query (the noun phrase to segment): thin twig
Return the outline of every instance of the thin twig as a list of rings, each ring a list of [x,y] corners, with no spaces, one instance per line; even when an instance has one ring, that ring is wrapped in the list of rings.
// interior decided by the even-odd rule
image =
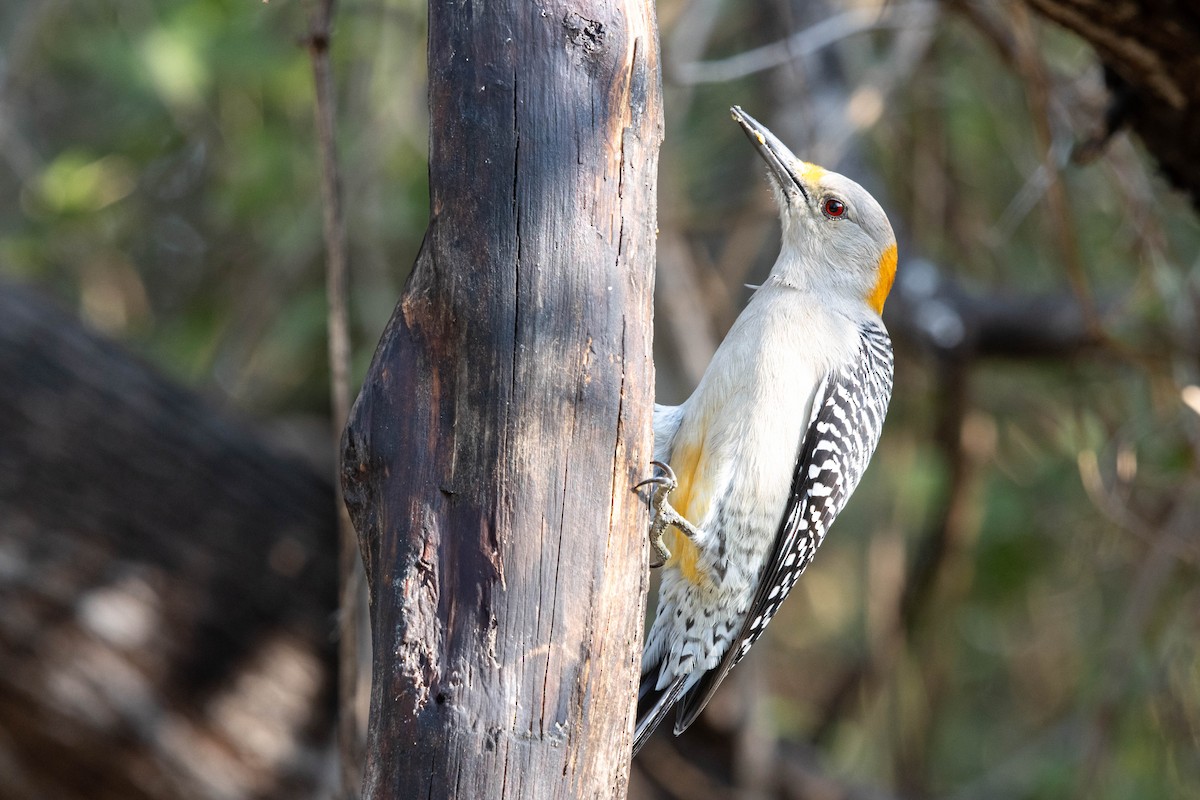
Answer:
[[[1092,710],[1089,728],[1083,738],[1080,767],[1077,772],[1074,798],[1096,797],[1097,784],[1107,765],[1115,729],[1120,726],[1123,709],[1129,706],[1126,694],[1137,660],[1134,655],[1142,652],[1142,640],[1153,617],[1153,613],[1178,565],[1175,553],[1177,541],[1189,535],[1193,529],[1194,506],[1186,501],[1179,503],[1169,518],[1156,532],[1156,537],[1137,570],[1128,592],[1123,610],[1108,643],[1108,656],[1100,673],[1104,678],[1097,707]]]
[[[310,7],[310,34],[307,42],[313,69],[315,96],[314,109],[326,249],[326,278],[332,414],[335,454],[340,452],[341,434],[348,418],[350,403],[349,373],[350,347],[348,312],[348,270],[347,237],[342,210],[341,183],[336,148],[336,125],[333,77],[329,54],[336,0],[315,0]],[[361,623],[358,598],[363,584],[361,563],[356,535],[345,508],[339,482],[335,479],[339,534],[340,613],[338,717],[337,733],[342,794],[347,798],[359,796],[364,736],[358,714],[359,676],[359,634]]]
[[[970,0],[943,0],[943,5],[957,13],[974,27],[987,43],[992,47],[994,52],[1007,67],[1013,71],[1017,70],[1018,49],[1013,32],[993,13],[994,5],[974,2]]]
[[[683,85],[690,85],[731,81],[746,77],[808,56],[852,35],[887,28],[906,28],[918,25],[930,25],[935,18],[936,3],[912,2],[883,13],[868,9],[857,9],[837,14],[804,29],[782,40],[723,59],[679,64],[674,71],[674,80]]]
[[[348,417],[350,401],[349,376],[350,350],[347,301],[348,273],[347,239],[341,204],[341,182],[336,149],[335,98],[329,54],[335,0],[316,0],[313,6],[308,46],[313,66],[315,93],[315,117],[327,262],[328,329],[333,419],[339,443],[340,432]]]
[[[1142,518],[1131,506],[1127,498],[1119,497],[1119,486],[1115,478],[1112,486],[1107,485],[1101,471],[1097,454],[1091,450],[1084,450],[1078,454],[1077,463],[1082,484],[1090,501],[1108,520],[1139,540],[1168,548],[1171,556],[1193,565],[1200,564],[1200,550],[1192,537],[1185,536],[1166,541],[1155,524]],[[1175,493],[1178,498],[1186,496],[1197,488],[1184,483]],[[1126,485],[1124,494],[1128,495],[1130,488]]]
[[[8,41],[2,46],[4,57],[0,59],[0,155],[20,181],[29,183],[43,168],[42,159],[33,143],[21,132],[19,122],[15,119],[13,97],[16,78],[43,41],[42,31],[54,26],[57,16],[66,4],[60,0],[44,0],[28,4],[17,18]]]
[[[1069,283],[1076,294],[1091,332],[1099,338],[1104,339],[1104,332],[1089,285],[1080,253],[1060,164],[1069,158],[1070,147],[1060,154],[1050,124],[1052,98],[1050,78],[1038,52],[1032,21],[1026,8],[1021,4],[1013,4],[1012,9],[1016,46],[1016,67],[1025,82],[1035,136],[1042,152],[1046,200],[1054,233]]]

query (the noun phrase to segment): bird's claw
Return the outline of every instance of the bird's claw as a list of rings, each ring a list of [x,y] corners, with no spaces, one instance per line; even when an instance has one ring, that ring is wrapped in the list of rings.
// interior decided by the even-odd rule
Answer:
[[[665,493],[668,493],[676,488],[678,483],[675,474],[671,468],[667,463],[657,460],[651,460],[651,465],[663,471],[663,475],[654,475],[639,482],[633,487],[635,490],[647,485],[655,485],[664,488]]]
[[[651,464],[664,474],[651,476],[635,485],[634,490],[651,484],[656,487],[651,503],[654,512],[649,531],[649,537],[652,554],[650,567],[655,569],[664,565],[671,555],[663,540],[663,534],[668,526],[674,524],[687,535],[694,535],[695,529],[667,502],[668,494],[678,486],[676,475],[668,464],[654,459]]]

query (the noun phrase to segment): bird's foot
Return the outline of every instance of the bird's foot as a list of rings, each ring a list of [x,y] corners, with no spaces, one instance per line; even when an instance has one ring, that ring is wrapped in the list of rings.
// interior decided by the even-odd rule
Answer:
[[[654,569],[661,568],[671,556],[671,552],[665,545],[663,538],[663,533],[661,529],[657,530],[652,527],[649,537],[652,554],[649,564],[650,568]]]
[[[663,535],[668,526],[674,525],[691,539],[699,535],[700,531],[673,508],[668,501],[668,496],[679,484],[671,467],[664,462],[655,460],[650,463],[663,472],[659,475],[655,475],[640,482],[634,486],[635,490],[651,484],[656,487],[651,503],[654,512],[649,531],[649,538],[652,551],[651,568],[661,567],[670,557],[670,552],[664,544]]]

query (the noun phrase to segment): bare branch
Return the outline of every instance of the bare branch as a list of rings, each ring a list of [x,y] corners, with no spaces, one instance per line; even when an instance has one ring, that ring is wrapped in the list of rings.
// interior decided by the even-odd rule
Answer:
[[[331,386],[332,421],[334,452],[340,451],[341,436],[349,413],[350,400],[349,375],[351,351],[348,315],[348,257],[336,144],[336,106],[329,54],[336,0],[316,0],[310,7],[310,30],[308,45],[313,70],[315,94],[314,110],[326,250],[327,325]],[[360,596],[364,593],[363,571],[355,532],[345,507],[339,482],[335,481],[339,536],[340,615],[338,740],[343,794],[348,798],[358,796],[364,747],[365,717],[362,713],[360,665],[369,661],[363,657],[360,635],[363,631]]]
[[[1059,253],[1068,279],[1078,299],[1088,326],[1093,334],[1099,337],[1103,335],[1103,328],[1097,312],[1080,253],[1060,168],[1060,158],[1055,157],[1058,149],[1052,130],[1050,116],[1051,90],[1046,68],[1038,51],[1036,39],[1028,11],[1023,5],[1012,5],[1016,37],[1016,68],[1026,83],[1028,100],[1036,138],[1043,153],[1042,172],[1045,180],[1046,200]]]
[[[1200,160],[1196,160],[1194,144],[1200,120],[1200,83],[1194,79],[1200,43],[1200,31],[1195,24],[1169,22],[1157,4],[1146,2],[1096,2],[1092,0],[1024,0],[1031,8],[1090,42],[1105,65],[1113,92],[1122,98],[1121,122],[1129,124],[1141,137],[1173,184],[1190,193],[1193,205],[1200,204]],[[1180,20],[1189,18],[1180,6]]]
[[[774,68],[809,56],[850,36],[881,29],[924,27],[932,25],[937,13],[937,3],[915,0],[904,5],[890,7],[881,13],[870,9],[855,9],[831,16],[782,40],[723,59],[679,64],[674,68],[672,78],[681,85],[691,85],[732,81]]]

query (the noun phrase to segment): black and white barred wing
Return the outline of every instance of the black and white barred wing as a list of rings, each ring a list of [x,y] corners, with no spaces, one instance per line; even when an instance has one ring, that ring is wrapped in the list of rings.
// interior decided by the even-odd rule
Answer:
[[[835,518],[841,512],[865,470],[879,440],[892,389],[894,364],[890,339],[881,324],[861,329],[861,354],[852,368],[826,376],[818,389],[806,434],[797,460],[790,496],[762,575],[740,631],[721,661],[682,699],[676,733],[692,723],[730,669],[742,659],[761,634],[814,555]]]

